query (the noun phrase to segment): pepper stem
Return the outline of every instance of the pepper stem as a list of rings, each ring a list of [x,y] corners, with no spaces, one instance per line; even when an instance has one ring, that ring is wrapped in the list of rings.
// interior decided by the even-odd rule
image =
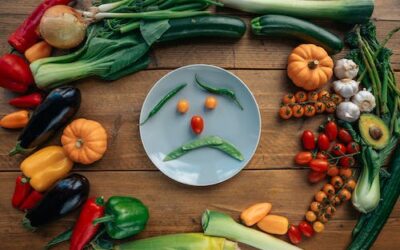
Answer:
[[[104,206],[105,202],[104,204],[104,197],[103,196],[99,196],[101,197],[98,197],[95,199],[95,203],[100,206]]]
[[[28,153],[34,149],[35,148],[27,149],[23,148],[20,144],[20,142],[17,142],[16,146],[9,152],[9,156],[13,156],[17,154],[23,154]]]
[[[93,222],[93,225],[96,225],[100,223],[106,223],[104,222],[114,221],[114,216],[112,215],[106,215],[106,216],[98,218],[97,220],[96,218]]]
[[[319,61],[317,60],[313,60],[308,63],[308,67],[311,69],[316,69],[318,67],[319,63]]]

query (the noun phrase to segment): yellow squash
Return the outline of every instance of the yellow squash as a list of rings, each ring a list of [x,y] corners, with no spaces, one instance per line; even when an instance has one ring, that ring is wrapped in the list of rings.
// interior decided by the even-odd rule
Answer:
[[[41,192],[45,191],[49,188],[56,182],[60,179],[66,176],[73,166],[73,162],[67,157],[62,147],[58,146],[48,146],[38,151],[27,158],[21,163],[20,168],[24,175],[30,179],[30,184],[36,191]]]

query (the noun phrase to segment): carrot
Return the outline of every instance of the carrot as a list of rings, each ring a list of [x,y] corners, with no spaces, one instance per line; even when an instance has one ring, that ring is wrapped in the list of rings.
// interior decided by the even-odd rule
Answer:
[[[47,42],[43,41],[42,41],[35,44],[26,50],[24,55],[28,61],[32,63],[32,62],[37,60],[43,58],[49,57],[51,54],[52,48]]]
[[[272,207],[272,203],[259,203],[251,206],[246,209],[241,213],[240,217],[242,222],[247,226],[252,226],[258,222],[267,215],[270,211]]]
[[[287,218],[282,216],[274,215],[268,215],[256,224],[262,230],[268,233],[282,235],[286,234],[288,230],[289,226],[289,222]]]
[[[21,111],[14,112],[7,115],[3,117],[0,121],[0,126],[4,128],[14,129],[23,128],[26,126],[29,120],[29,112],[25,110],[21,110]]]

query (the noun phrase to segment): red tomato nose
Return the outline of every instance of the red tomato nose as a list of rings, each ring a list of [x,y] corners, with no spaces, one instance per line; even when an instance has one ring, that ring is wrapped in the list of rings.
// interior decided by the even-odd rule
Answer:
[[[191,118],[191,126],[193,133],[197,134],[197,135],[201,134],[204,128],[204,121],[202,117],[198,115],[196,115]]]

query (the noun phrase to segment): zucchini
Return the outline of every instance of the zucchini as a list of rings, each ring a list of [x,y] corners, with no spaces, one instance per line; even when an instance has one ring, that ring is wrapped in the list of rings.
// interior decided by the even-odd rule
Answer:
[[[200,16],[184,18],[174,19],[169,20],[170,27],[161,37],[157,42],[163,42],[181,39],[199,37],[218,37],[239,38],[243,36],[246,30],[246,25],[240,18],[222,15],[213,15],[209,16]]]
[[[318,45],[322,47],[327,50],[331,54],[335,54],[339,52],[343,49],[343,43],[341,39],[335,35],[324,29],[307,21],[291,17],[280,15],[265,15],[260,17],[254,18],[251,23],[252,28],[252,32],[256,35],[268,36],[277,37],[294,37],[304,41]]]

